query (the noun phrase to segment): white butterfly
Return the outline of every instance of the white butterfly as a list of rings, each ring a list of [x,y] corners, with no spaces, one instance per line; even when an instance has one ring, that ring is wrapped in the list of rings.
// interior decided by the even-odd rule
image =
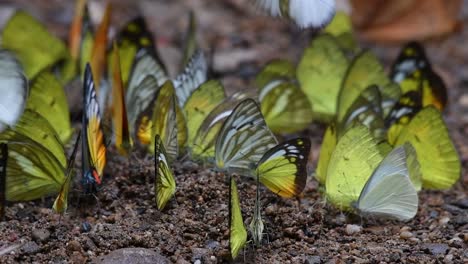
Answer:
[[[321,28],[331,21],[335,14],[335,0],[257,0],[258,5],[272,16],[281,16],[290,18],[301,28],[306,28],[310,27],[315,28]]]
[[[23,112],[28,94],[28,82],[21,66],[12,53],[4,50],[0,50],[0,124],[0,133],[9,126],[14,126],[19,119]]]
[[[415,157],[416,153],[413,147],[409,143],[396,148],[388,154],[375,170],[365,185],[355,206],[360,215],[365,216],[373,216],[396,219],[402,221],[406,221],[411,219],[416,215],[418,207],[418,197],[417,192],[410,178],[410,173],[415,172],[419,172],[419,164]]]

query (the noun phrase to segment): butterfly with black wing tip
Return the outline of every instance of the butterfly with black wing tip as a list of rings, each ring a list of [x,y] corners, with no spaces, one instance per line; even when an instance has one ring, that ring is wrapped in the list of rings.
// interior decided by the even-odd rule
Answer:
[[[94,86],[93,76],[89,64],[85,67],[83,94],[83,108],[84,106],[83,116],[82,135],[83,133],[82,148],[82,171],[83,175],[82,182],[87,192],[91,192],[95,191],[97,185],[101,184],[104,169],[106,161],[106,147],[104,143],[104,135],[101,126],[101,116]]]
[[[267,151],[277,145],[277,141],[275,137],[268,127],[264,119],[259,107],[255,101],[249,98],[242,101],[237,105],[229,116],[224,122],[217,136],[215,144],[215,151],[216,165],[218,169],[225,170],[231,173],[235,173],[246,176],[254,176],[254,169],[258,162]]]
[[[335,2],[334,0],[257,0],[257,5],[266,11],[272,16],[279,16],[289,18],[295,22],[299,28],[322,28],[330,22],[334,16],[336,11]]]

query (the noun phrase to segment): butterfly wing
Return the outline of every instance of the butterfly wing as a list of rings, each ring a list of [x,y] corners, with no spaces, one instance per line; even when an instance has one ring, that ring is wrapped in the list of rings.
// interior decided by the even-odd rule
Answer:
[[[96,96],[96,92],[94,88],[93,76],[89,65],[85,69],[83,107],[84,107],[83,120],[83,139],[82,143],[83,147],[82,151],[83,159],[82,157],[84,180],[89,182],[101,184],[99,183],[101,182],[106,161],[106,148],[104,142],[104,137],[101,126],[101,117],[98,102]]]
[[[215,149],[216,164],[219,169],[226,169],[230,172],[251,177],[254,167],[266,152],[277,144],[277,140],[267,126],[265,121],[256,102],[252,99],[246,99],[238,104],[233,111],[225,121],[216,138]]]
[[[43,116],[50,124],[57,133],[62,142],[67,143],[73,132],[71,125],[69,108],[65,92],[59,80],[50,72],[42,72],[33,80],[26,106],[27,108],[32,110]]]
[[[349,63],[347,58],[334,37],[328,34],[321,34],[311,42],[304,52],[297,68],[297,77],[301,88],[306,95],[313,108],[314,116],[319,120],[329,122],[335,117],[337,109],[337,100],[341,87],[341,83],[346,73]]]
[[[335,0],[280,0],[285,3],[289,2],[289,17],[296,23],[298,27],[303,28],[321,28],[328,24],[333,18],[335,14]]]
[[[68,207],[68,196],[74,173],[73,174],[73,169],[76,156],[81,137],[81,132],[78,135],[71,155],[67,162],[67,167],[65,175],[65,180],[63,183],[59,193],[57,197],[54,202],[53,207],[52,207],[55,212],[61,214],[65,213]]]
[[[421,168],[423,187],[431,189],[448,189],[459,179],[461,171],[460,159],[455,148],[441,114],[434,106],[429,106],[424,108],[417,114],[413,118],[402,130],[397,139],[394,145],[398,146],[408,142],[415,148]]]
[[[333,152],[337,144],[337,140],[336,129],[334,125],[329,125],[325,132],[320,150],[319,159],[317,165],[315,177],[320,184],[325,184],[326,180],[328,165]]]
[[[0,49],[0,94],[2,95],[0,98],[0,132],[6,129],[7,127],[15,125],[23,112],[26,102],[28,94],[28,82],[24,75],[22,68],[18,61],[15,58],[12,53]]]
[[[310,150],[310,140],[303,138],[298,138],[296,139],[289,140],[274,147],[266,152],[258,164],[257,173],[260,182],[263,184],[273,192],[283,197],[291,197],[298,196],[303,190],[306,184],[307,176],[307,161]]]
[[[399,98],[401,93],[399,87],[388,78],[382,66],[375,56],[369,51],[365,51],[355,57],[353,61],[350,65],[343,81],[341,90],[339,95],[337,109],[337,119],[340,124],[343,120],[348,110],[359,95],[367,88],[372,85],[377,85],[381,93],[382,103],[382,108],[384,112],[384,117],[386,117],[393,106]]]
[[[33,17],[22,11],[17,11],[6,24],[2,32],[2,44],[3,48],[13,51],[17,55],[19,60],[23,66],[26,76],[30,79],[34,78],[41,71],[54,65],[67,57],[68,53],[67,49],[63,42],[58,38],[50,34],[44,26]]]
[[[261,213],[260,194],[260,188],[259,177],[257,177],[256,184],[256,195],[255,200],[254,211],[250,225],[249,225],[252,236],[253,239],[256,246],[260,246],[261,244],[262,239],[263,235],[264,225],[263,221],[261,217]]]
[[[123,84],[121,76],[119,54],[117,45],[114,42],[114,62],[115,62],[113,75],[112,90],[112,117],[114,129],[114,138],[115,144],[118,150],[122,154],[127,154],[131,148],[133,143],[130,136],[129,126],[125,101],[124,95]]]
[[[229,223],[230,237],[229,242],[231,255],[234,260],[240,251],[244,246],[247,240],[247,232],[245,228],[242,216],[239,199],[237,187],[234,178],[231,177],[230,181],[229,202]]]
[[[339,139],[328,164],[326,180],[326,194],[329,201],[340,209],[351,209],[351,204],[358,200],[361,191],[374,170],[383,158],[379,149],[377,140],[373,137],[368,128],[359,124],[352,127]]]
[[[196,89],[203,83],[207,81],[208,65],[205,57],[202,51],[198,50],[193,55],[186,66],[184,71],[173,81],[179,105],[183,107],[192,93]]]
[[[156,203],[159,210],[162,210],[170,199],[174,194],[176,189],[176,185],[173,173],[169,165],[164,145],[159,135],[155,135],[155,147],[154,145],[155,152],[155,175],[156,173],[155,185]]]
[[[410,179],[409,165],[418,166],[417,162],[410,164],[406,162],[409,153],[406,151],[404,146],[396,148],[385,157],[369,179],[363,189],[357,202],[357,209],[360,214],[366,216],[373,216],[393,218],[403,221],[409,220],[415,216],[418,206],[418,198],[416,190]]]

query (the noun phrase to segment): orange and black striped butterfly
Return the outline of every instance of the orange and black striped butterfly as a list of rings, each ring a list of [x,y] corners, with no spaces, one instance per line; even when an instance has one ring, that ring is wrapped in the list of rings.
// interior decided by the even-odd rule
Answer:
[[[104,135],[101,126],[101,117],[95,89],[91,68],[88,63],[85,68],[84,83],[83,109],[82,132],[83,137],[82,144],[82,170],[83,176],[82,181],[87,193],[95,190],[97,185],[101,184],[104,169],[106,161],[106,148],[104,142]]]
[[[0,147],[0,221],[4,219],[4,215],[6,198],[6,172],[7,162],[8,152],[8,148],[7,144],[1,142]]]

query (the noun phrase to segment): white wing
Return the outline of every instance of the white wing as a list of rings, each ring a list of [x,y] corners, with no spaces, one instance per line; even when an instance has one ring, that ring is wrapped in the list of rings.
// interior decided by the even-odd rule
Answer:
[[[246,176],[252,176],[253,170],[257,163],[267,151],[277,145],[277,140],[267,126],[259,108],[256,102],[252,99],[246,99],[238,104],[229,117],[225,121],[216,139],[215,148],[215,154],[217,167],[221,169],[226,169],[230,172]]]
[[[294,20],[297,25],[301,28],[313,27],[314,28],[320,28],[326,25],[331,21],[335,14],[335,0],[289,0],[289,17]]]
[[[188,62],[186,67],[184,71],[173,80],[174,85],[177,98],[180,106],[183,107],[190,96],[194,90],[198,88],[201,84],[207,81],[208,68],[208,64],[204,55],[200,50],[197,50]]]
[[[415,216],[418,206],[418,199],[417,192],[410,179],[406,161],[407,155],[404,147],[402,146],[391,151],[376,169],[364,187],[357,202],[357,209],[361,215],[393,218],[403,221],[409,220]]]
[[[8,127],[16,124],[23,112],[28,94],[28,83],[20,64],[11,53],[3,50],[4,51],[0,51],[0,123],[0,133]]]

